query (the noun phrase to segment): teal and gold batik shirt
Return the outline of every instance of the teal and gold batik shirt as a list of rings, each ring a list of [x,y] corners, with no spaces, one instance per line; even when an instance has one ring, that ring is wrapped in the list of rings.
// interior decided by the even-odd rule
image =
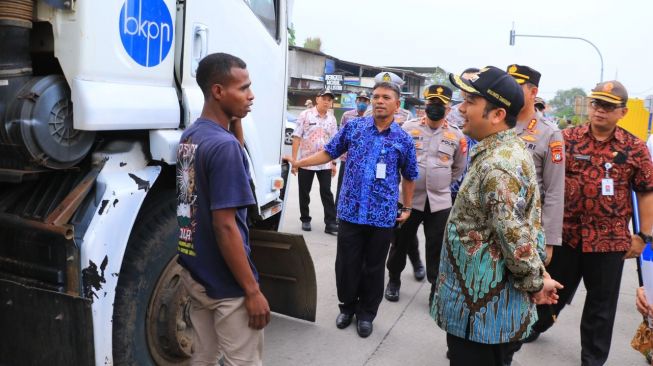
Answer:
[[[506,343],[523,339],[529,334],[531,325],[538,319],[535,307],[530,298],[530,293],[539,291],[543,285],[543,263],[545,243],[541,222],[540,196],[532,157],[514,131],[510,129],[490,136],[481,141],[472,149],[469,169],[463,182],[446,226],[435,298],[431,310],[431,315],[442,329],[455,336],[484,344]]]

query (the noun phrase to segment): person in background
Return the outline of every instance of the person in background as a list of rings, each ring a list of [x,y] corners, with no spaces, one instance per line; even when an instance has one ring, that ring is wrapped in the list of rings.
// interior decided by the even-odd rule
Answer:
[[[292,157],[296,159],[299,151],[301,157],[306,157],[322,150],[324,146],[337,132],[336,118],[329,112],[335,95],[327,88],[318,93],[316,100],[316,106],[300,113],[297,122],[297,126],[293,133]],[[331,188],[331,180],[336,172],[336,160],[317,165],[300,168],[292,167],[292,174],[298,174],[300,217],[303,231],[311,231],[311,217],[309,213],[310,195],[314,176],[317,176],[320,188],[320,195],[324,211],[325,232],[331,234],[337,234],[338,228],[336,220],[336,209]]]

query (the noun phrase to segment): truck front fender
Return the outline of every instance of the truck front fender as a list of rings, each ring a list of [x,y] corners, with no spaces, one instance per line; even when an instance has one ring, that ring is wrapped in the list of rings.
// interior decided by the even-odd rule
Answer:
[[[94,160],[106,160],[105,164],[97,179],[97,209],[84,236],[80,253],[84,295],[92,300],[93,333],[95,349],[95,360],[97,365],[112,365],[112,321],[115,292],[123,258],[128,240],[137,215],[146,196],[161,172],[161,166],[149,166],[140,142],[115,141],[93,155]]]

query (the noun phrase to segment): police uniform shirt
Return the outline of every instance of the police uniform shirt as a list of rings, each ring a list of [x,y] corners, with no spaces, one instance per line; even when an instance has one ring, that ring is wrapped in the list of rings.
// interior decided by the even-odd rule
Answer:
[[[551,245],[562,245],[562,230],[564,207],[565,152],[564,142],[561,132],[554,123],[541,119],[534,118],[526,124],[518,123],[514,130],[524,142],[527,149],[531,152],[536,170],[538,185],[540,190],[542,205],[542,223],[545,232],[546,244]]]
[[[435,212],[452,207],[450,186],[452,182],[456,181],[462,174],[466,164],[467,147],[466,138],[458,128],[450,125],[445,121],[441,127],[433,129],[427,124],[425,117],[410,120],[403,124],[402,128],[411,136],[415,144],[416,154],[419,171],[419,176],[415,183],[413,199],[413,208],[423,212],[428,198],[430,211]]]

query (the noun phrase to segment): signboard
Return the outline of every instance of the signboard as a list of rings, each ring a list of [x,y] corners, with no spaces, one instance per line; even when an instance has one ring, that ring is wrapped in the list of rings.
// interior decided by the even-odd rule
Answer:
[[[341,74],[325,74],[324,77],[324,88],[327,89],[331,90],[333,92],[342,92],[343,90],[344,80],[344,76]]]

